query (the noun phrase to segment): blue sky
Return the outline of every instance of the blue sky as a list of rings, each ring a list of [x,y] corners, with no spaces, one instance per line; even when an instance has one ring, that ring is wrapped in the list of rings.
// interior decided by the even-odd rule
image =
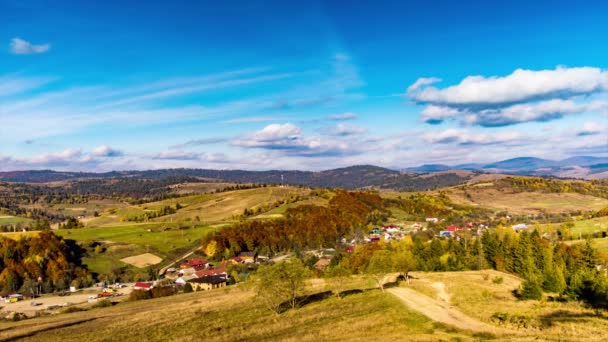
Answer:
[[[608,156],[608,20],[608,5],[601,1],[584,3],[559,1],[536,2],[354,1],[172,1],[12,1],[0,1],[0,169],[110,170],[179,167],[262,169],[323,169],[365,163],[397,168],[429,163],[453,164],[494,161],[522,155],[556,159],[579,155]]]

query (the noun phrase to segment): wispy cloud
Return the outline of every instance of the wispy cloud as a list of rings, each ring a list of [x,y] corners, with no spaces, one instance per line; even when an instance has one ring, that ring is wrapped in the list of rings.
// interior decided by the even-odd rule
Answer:
[[[12,39],[9,46],[10,50],[13,54],[39,54],[48,52],[51,48],[50,44],[44,44],[36,45],[29,42],[18,37]]]
[[[344,112],[346,113],[336,114],[331,114],[326,117],[330,120],[339,121],[348,120],[352,120],[357,119],[358,116],[356,114],[349,112]]]

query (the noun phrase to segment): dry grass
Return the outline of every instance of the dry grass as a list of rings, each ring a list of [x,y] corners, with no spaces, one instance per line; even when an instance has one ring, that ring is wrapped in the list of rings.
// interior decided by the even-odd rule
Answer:
[[[417,278],[411,286],[415,289],[425,294],[433,297],[437,296],[436,290],[431,287],[431,283],[442,282],[450,297],[450,303],[468,315],[485,322],[496,324],[491,317],[496,313],[507,313],[509,317],[518,316],[528,320],[528,328],[518,327],[528,339],[537,336],[549,340],[601,340],[606,338],[605,332],[608,327],[608,313],[604,312],[599,313],[576,302],[561,302],[545,300],[541,301],[519,301],[513,296],[512,291],[520,286],[521,280],[515,276],[491,270],[483,271],[432,273],[415,273]],[[510,323],[504,323],[505,328],[518,329],[517,325]],[[502,283],[496,283],[492,281],[498,277],[502,277]]]
[[[468,186],[463,190],[460,188],[452,188],[445,190],[450,199],[456,203],[471,205],[498,210],[505,210],[515,214],[533,214],[541,211],[545,211],[549,213],[558,213],[569,212],[577,210],[598,210],[608,206],[608,200],[601,198],[573,193],[552,193],[530,192],[520,192],[516,193],[507,191],[501,191],[497,189],[490,183],[481,183]]]
[[[151,265],[155,265],[162,262],[162,258],[150,253],[146,253],[138,255],[129,257],[121,259],[122,262],[132,265],[139,268],[143,268]]]
[[[208,291],[138,302],[125,302],[113,307],[59,315],[12,323],[0,323],[0,338],[20,338],[26,341],[63,341],[67,340],[84,341],[201,341],[342,341],[346,338],[350,341],[387,341],[402,340],[406,335],[408,340],[427,341],[447,340],[451,338],[471,339],[471,334],[454,331],[411,311],[390,294],[374,290],[353,294],[341,299],[333,297],[308,304],[298,310],[290,310],[280,315],[275,315],[256,302],[251,290],[236,288]]]

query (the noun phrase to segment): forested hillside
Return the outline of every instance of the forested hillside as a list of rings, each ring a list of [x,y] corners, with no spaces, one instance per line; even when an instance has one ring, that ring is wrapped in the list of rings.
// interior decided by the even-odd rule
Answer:
[[[11,182],[39,182],[81,180],[72,184],[78,184],[82,191],[91,192],[91,188],[102,182],[98,180],[81,182],[84,179],[92,178],[103,179],[150,179],[154,180],[165,179],[200,179],[210,179],[241,183],[280,184],[301,185],[311,187],[322,187],[352,189],[358,189],[372,187],[385,189],[406,190],[425,190],[464,183],[472,177],[474,173],[445,173],[420,175],[404,173],[397,171],[369,165],[363,165],[318,172],[278,170],[270,171],[218,170],[196,169],[172,169],[141,171],[112,172],[95,174],[87,173],[71,173],[48,171],[29,171],[0,173],[0,181]],[[116,186],[122,186],[120,182]]]

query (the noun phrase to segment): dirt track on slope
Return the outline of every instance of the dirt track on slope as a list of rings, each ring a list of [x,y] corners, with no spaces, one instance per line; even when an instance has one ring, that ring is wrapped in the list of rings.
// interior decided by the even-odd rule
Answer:
[[[515,332],[493,326],[470,317],[458,310],[450,306],[447,302],[434,299],[409,288],[398,287],[386,290],[398,298],[409,307],[435,321],[443,323],[463,330],[467,330],[480,333],[501,334],[512,334]]]

